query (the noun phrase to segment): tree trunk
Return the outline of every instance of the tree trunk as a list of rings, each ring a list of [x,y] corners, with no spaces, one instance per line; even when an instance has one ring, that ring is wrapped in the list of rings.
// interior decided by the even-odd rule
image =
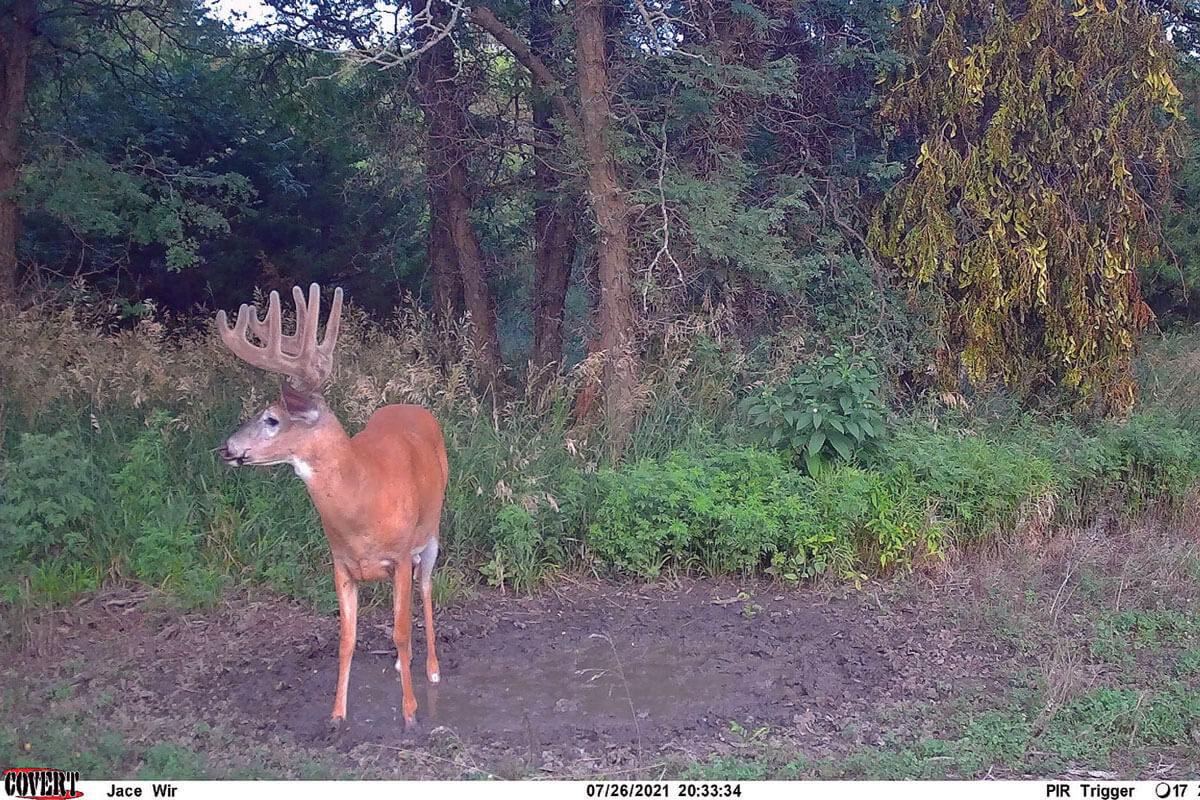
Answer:
[[[427,181],[430,218],[428,236],[428,272],[432,285],[432,302],[435,314],[453,319],[457,317],[461,308],[461,284],[455,264],[454,246],[448,224],[449,216],[448,205],[440,182],[431,179]],[[435,163],[435,153],[440,152],[431,146],[426,157],[427,169],[440,173],[446,170],[445,164]]]
[[[487,282],[483,256],[470,221],[472,198],[465,164],[467,151],[462,138],[467,132],[466,117],[458,88],[453,40],[446,36],[418,59],[421,103],[429,131],[429,151],[427,157],[427,179],[430,185],[430,267],[433,272],[435,302],[444,306],[455,293],[456,284],[461,283],[465,308],[471,315],[479,366],[479,386],[485,387],[494,382],[499,374],[501,363],[494,303]],[[448,25],[449,13],[443,0],[430,0],[433,20]],[[456,281],[447,276],[447,269],[456,264]],[[450,253],[445,252],[448,240]]]
[[[535,194],[534,227],[535,237],[533,299],[534,335],[532,361],[534,379],[543,382],[560,371],[563,363],[563,325],[565,300],[576,243],[571,223],[572,204],[563,188],[562,137],[554,125],[554,104],[545,89],[535,87],[532,108],[534,131],[534,184]],[[530,0],[530,50],[543,62],[550,61],[554,32],[551,16],[551,0]]]
[[[14,298],[17,275],[17,252],[21,223],[19,206],[14,193],[21,164],[20,135],[25,108],[28,64],[37,12],[36,0],[9,0],[0,11],[0,302]]]
[[[458,261],[465,306],[471,316],[474,327],[481,388],[497,380],[501,364],[494,302],[486,278],[483,256],[469,218],[471,199],[467,182],[467,175],[462,156],[456,152],[456,157],[449,167],[446,184],[447,198],[448,227]]]
[[[472,6],[471,19],[508,49],[530,72],[535,84],[544,89],[580,142],[585,160],[587,193],[595,221],[600,292],[596,312],[599,335],[590,348],[604,363],[599,387],[594,382],[584,387],[576,404],[577,414],[585,417],[601,390],[614,455],[624,448],[632,429],[635,387],[638,367],[634,344],[630,240],[627,201],[621,189],[615,161],[605,144],[611,116],[608,87],[603,0],[578,0],[574,4],[576,35],[576,79],[580,102],[578,110],[568,102],[557,79],[542,60],[485,6]]]
[[[594,351],[603,357],[603,387],[605,416],[609,426],[614,454],[622,450],[632,430],[637,362],[635,355],[631,290],[631,260],[627,202],[621,188],[614,158],[605,143],[611,118],[605,52],[606,42],[603,0],[578,0],[575,4],[577,77],[581,108],[582,147],[587,165],[587,194],[594,213],[597,233],[597,265],[600,293],[597,308],[599,339]]]

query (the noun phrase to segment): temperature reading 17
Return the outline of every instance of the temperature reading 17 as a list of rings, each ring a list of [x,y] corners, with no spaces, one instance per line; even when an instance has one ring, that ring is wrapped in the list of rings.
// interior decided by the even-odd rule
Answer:
[[[1171,798],[1183,798],[1187,796],[1188,792],[1189,784],[1185,783],[1174,783],[1160,782],[1155,787],[1155,797],[1164,799]]]

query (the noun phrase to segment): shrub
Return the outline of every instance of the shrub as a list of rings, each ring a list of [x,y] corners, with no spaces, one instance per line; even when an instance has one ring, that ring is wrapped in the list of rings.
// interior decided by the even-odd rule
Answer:
[[[754,568],[771,542],[769,524],[754,526],[751,518],[760,517],[761,497],[775,475],[790,472],[775,455],[748,451],[739,454],[741,470],[734,471],[712,459],[676,452],[664,461],[645,459],[623,467],[602,469],[596,477],[600,499],[588,529],[588,547],[606,564],[623,572],[644,576],[656,576],[670,558],[685,568],[706,563],[712,572],[726,572],[738,568]],[[727,552],[718,553],[712,548],[719,537]]]
[[[1169,413],[1136,414],[1126,423],[1105,425],[1092,436],[1085,437],[1063,455],[1064,469],[1082,494],[1093,497],[1120,496],[1131,511],[1139,511],[1154,501],[1179,502],[1200,478],[1200,435],[1180,426]]]
[[[521,505],[504,505],[497,513],[491,529],[493,542],[492,559],[479,569],[493,585],[508,585],[520,591],[534,588],[542,583],[554,566],[562,563],[562,556],[548,548],[540,535],[539,526],[532,512]]]
[[[670,358],[643,373],[644,407],[632,448],[638,459],[600,468],[603,432],[574,426],[569,414],[572,378],[533,394],[485,404],[469,390],[468,336],[456,328],[443,331],[411,305],[385,327],[347,310],[338,375],[328,398],[351,432],[382,402],[411,401],[434,407],[446,433],[452,467],[442,528],[443,564],[518,590],[531,589],[559,570],[581,562],[617,574],[653,577],[666,568],[720,574],[765,572],[791,582],[822,573],[845,576],[896,568],[941,552],[946,534],[972,542],[1017,523],[1030,505],[1060,492],[1081,503],[1121,496],[1129,510],[1158,499],[1179,503],[1200,481],[1200,434],[1185,413],[1186,385],[1171,394],[1180,405],[1087,431],[1074,424],[993,422],[981,431],[924,425],[900,426],[885,444],[877,387],[871,368],[843,352],[804,366],[772,396],[780,403],[755,417],[767,442],[778,433],[779,449],[709,445],[740,437],[732,389],[743,363],[722,349],[699,371],[673,338]],[[261,583],[323,609],[334,609],[328,548],[305,487],[286,470],[228,470],[210,450],[278,381],[238,366],[210,337],[175,335],[148,316],[125,328],[77,308],[15,314],[12,337],[0,345],[0,604],[29,598],[60,603],[117,575],[155,584],[195,605],[214,601],[228,580]],[[830,431],[853,441],[845,459]]]
[[[884,434],[884,426],[877,374],[867,357],[849,355],[843,350],[800,368],[790,380],[783,384],[766,386],[759,394],[743,400],[743,407],[761,438],[773,447],[780,447],[804,462],[810,474],[816,475],[822,465],[838,457],[849,461],[856,451],[870,446]]]
[[[214,574],[203,569],[194,495],[167,462],[170,417],[164,412],[154,412],[142,433],[133,440],[122,468],[113,475],[114,507],[121,518],[121,528],[134,536],[130,550],[130,566],[135,577],[147,583],[160,585],[171,584],[193,601],[202,603],[214,599],[220,582]]]
[[[949,429],[936,430],[915,425],[897,432],[882,457],[899,480],[912,487],[934,507],[939,518],[958,531],[966,542],[1015,525],[1025,505],[1055,493],[1058,483],[1055,466],[1030,446],[1019,442],[1001,442],[987,435]]]
[[[52,434],[24,433],[19,437],[13,458],[0,461],[0,555],[6,561],[36,560],[42,558],[79,556],[86,543],[93,516],[104,499],[104,480],[92,457],[68,430],[60,430]]]
[[[941,529],[929,522],[917,494],[889,477],[841,464],[813,476],[803,475],[777,455],[749,449],[714,451],[705,455],[675,453],[663,461],[643,460],[621,468],[603,470],[597,477],[599,500],[586,536],[591,552],[612,570],[652,578],[669,562],[683,569],[699,568],[710,574],[745,573],[763,567],[778,576],[793,581],[832,570],[837,574],[853,574],[863,556],[885,567],[907,562],[914,552],[938,552]]]

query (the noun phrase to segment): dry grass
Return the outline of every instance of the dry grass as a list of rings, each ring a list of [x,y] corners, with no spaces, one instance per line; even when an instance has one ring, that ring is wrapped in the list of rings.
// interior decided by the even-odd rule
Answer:
[[[1200,329],[1193,332],[1171,334],[1150,342],[1146,348],[1146,355],[1141,361],[1140,376],[1142,401],[1175,411],[1181,420],[1194,423],[1200,421]]]
[[[1087,526],[1049,526],[1037,537],[998,538],[994,546],[977,551],[948,565],[939,580],[952,583],[956,575],[972,585],[977,618],[982,625],[994,625],[999,620],[1017,630],[1025,641],[1052,643],[1034,654],[1044,683],[1047,716],[1094,687],[1108,668],[1087,657],[1097,609],[1113,615],[1132,610],[1187,608],[1196,596],[1195,586],[1200,574],[1200,496],[1193,495],[1177,508],[1149,512],[1132,520],[1119,515],[1099,515]]]
[[[246,368],[214,336],[207,316],[193,322],[161,316],[152,305],[136,320],[121,319],[114,307],[41,304],[19,308],[5,307],[6,335],[0,339],[0,370],[8,412],[31,420],[58,408],[83,408],[97,414],[133,409],[164,408],[171,410],[181,425],[189,427],[231,397],[243,397],[246,412],[275,392],[276,378]],[[336,369],[329,389],[330,401],[344,411],[348,422],[360,424],[380,405],[391,402],[414,402],[454,416],[479,414],[480,401],[469,388],[474,366],[468,322],[440,325],[410,300],[383,323],[372,322],[360,309],[348,305],[343,318]]]
[[[26,427],[48,412],[80,409],[96,417],[130,411],[169,410],[177,426],[190,430],[219,410],[240,401],[242,417],[250,414],[276,393],[279,378],[248,367],[231,354],[213,333],[211,311],[190,319],[162,315],[151,302],[139,318],[122,317],[116,305],[44,300],[24,307],[0,309],[8,324],[0,342],[0,425],[8,415],[23,418]],[[588,356],[565,375],[511,374],[507,385],[481,394],[475,387],[477,362],[470,319],[437,320],[410,296],[387,319],[375,320],[351,303],[344,308],[335,368],[325,395],[349,428],[360,427],[375,409],[389,403],[414,403],[431,409],[441,420],[488,420],[497,433],[504,427],[530,428],[571,405],[581,388],[597,377],[603,368],[603,356]],[[691,349],[697,335],[719,345],[728,339],[729,318],[715,313],[709,316],[691,316],[660,327],[655,355],[644,363],[634,392],[638,417],[653,407],[665,411],[670,422],[684,405],[693,410],[729,408],[735,400],[728,369],[740,369],[746,359],[735,352],[717,380],[701,374]],[[556,446],[576,450],[589,461],[599,457],[604,433],[586,425],[574,428]],[[262,308],[266,297],[258,290],[252,299]],[[294,323],[285,310],[285,328]]]
[[[0,362],[10,413],[18,413],[30,420],[62,403],[76,407],[87,406],[98,412],[115,407],[142,408],[157,404],[169,405],[184,411],[201,406],[217,393],[218,381],[229,369],[228,361],[199,335],[179,332],[169,335],[167,325],[152,311],[133,325],[121,326],[112,310],[73,305],[58,308],[39,305],[22,308],[5,307],[6,335],[0,338]]]

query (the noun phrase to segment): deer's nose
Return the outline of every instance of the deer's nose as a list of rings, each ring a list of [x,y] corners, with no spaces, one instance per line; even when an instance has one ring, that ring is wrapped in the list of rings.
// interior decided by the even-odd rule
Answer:
[[[235,457],[227,442],[225,442],[219,447],[218,453],[221,458],[226,461],[232,461]]]

